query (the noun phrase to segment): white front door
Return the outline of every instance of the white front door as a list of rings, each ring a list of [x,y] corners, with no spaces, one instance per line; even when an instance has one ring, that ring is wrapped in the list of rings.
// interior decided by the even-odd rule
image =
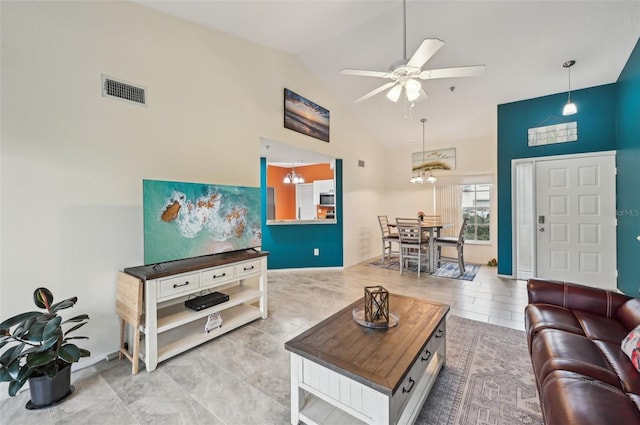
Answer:
[[[567,159],[544,160],[536,162],[536,222],[537,226],[536,277],[575,282],[606,289],[616,289],[616,220],[615,197],[615,155],[602,155]]]

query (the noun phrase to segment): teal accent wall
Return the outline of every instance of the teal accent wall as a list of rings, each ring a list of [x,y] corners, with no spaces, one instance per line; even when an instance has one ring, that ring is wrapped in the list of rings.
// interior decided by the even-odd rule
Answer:
[[[577,104],[578,114],[566,117],[562,117],[562,109],[567,100],[567,93],[563,93],[511,103],[498,105],[498,131],[497,150],[498,176],[498,274],[512,275],[512,201],[511,160],[516,159],[612,150],[616,149],[616,84],[609,84],[581,90],[572,91],[572,100]],[[578,140],[575,142],[529,147],[527,137],[529,128],[573,121],[578,121]]]
[[[267,163],[265,158],[261,158],[261,185],[262,217],[262,250],[269,251],[268,264],[268,269],[280,269],[318,267],[343,267],[343,202],[342,179],[342,160],[338,159],[335,162],[335,169],[336,179],[335,183],[336,201],[336,224],[316,224],[266,225],[267,209]],[[320,256],[313,256],[313,248],[319,248]]]
[[[617,241],[618,289],[629,295],[638,296],[640,285],[640,242],[635,237],[640,234],[640,85],[640,39],[634,49],[617,82],[616,108],[618,112],[617,119],[617,194],[616,198],[618,218]]]

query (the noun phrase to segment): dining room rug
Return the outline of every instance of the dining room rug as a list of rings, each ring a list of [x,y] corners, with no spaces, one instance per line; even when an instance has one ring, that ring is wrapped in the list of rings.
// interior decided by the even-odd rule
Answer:
[[[480,265],[476,264],[465,263],[465,271],[461,276],[457,262],[442,261],[441,266],[432,273],[427,273],[425,266],[422,266],[421,270],[421,274],[425,273],[431,276],[473,281],[480,268]],[[368,264],[371,266],[399,270],[400,265],[398,257],[392,257],[389,261],[382,262],[380,258]],[[417,265],[414,263],[409,263],[408,271],[417,274]]]
[[[442,369],[415,423],[417,425],[458,425],[514,424],[543,425],[537,390],[526,343],[525,332],[450,315],[447,319],[446,350],[446,364]]]

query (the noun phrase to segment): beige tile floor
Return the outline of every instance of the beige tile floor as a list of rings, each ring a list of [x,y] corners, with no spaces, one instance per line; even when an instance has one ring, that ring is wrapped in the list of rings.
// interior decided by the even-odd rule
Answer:
[[[28,390],[13,398],[0,401],[0,424],[61,424],[112,424],[117,425],[140,424],[183,424],[187,425],[210,424],[289,424],[289,357],[283,346],[284,342],[362,296],[364,286],[381,285],[391,292],[444,302],[451,306],[450,314],[517,329],[524,329],[523,310],[527,300],[525,282],[498,278],[495,269],[483,266],[473,282],[423,276],[419,279],[413,274],[372,267],[365,263],[343,270],[324,270],[268,272],[268,319],[254,322],[160,364],[157,370],[148,374],[144,369],[136,376],[130,375],[130,364],[127,360],[104,362],[72,373],[75,392],[61,404],[44,410],[28,411],[24,407],[29,398]]]

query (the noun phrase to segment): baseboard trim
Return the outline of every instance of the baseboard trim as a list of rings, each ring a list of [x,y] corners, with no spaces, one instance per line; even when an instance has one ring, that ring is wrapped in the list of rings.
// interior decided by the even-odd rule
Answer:
[[[268,269],[269,274],[270,273],[286,272],[299,271],[316,271],[339,270],[344,270],[344,266],[341,266],[337,267],[305,267],[297,268],[275,269]]]

